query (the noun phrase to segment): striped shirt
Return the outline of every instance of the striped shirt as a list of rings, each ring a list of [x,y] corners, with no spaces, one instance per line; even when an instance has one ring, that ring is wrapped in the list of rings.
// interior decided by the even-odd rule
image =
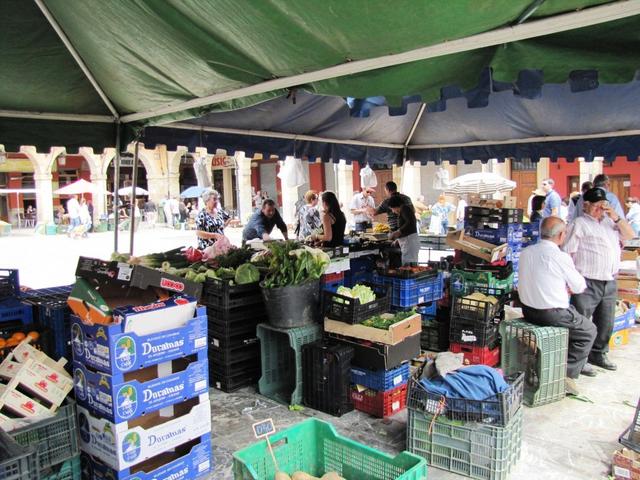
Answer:
[[[606,281],[613,280],[619,269],[621,252],[618,227],[609,217],[605,217],[600,221],[585,213],[569,225],[567,236],[563,249],[572,256],[577,270],[587,279]]]

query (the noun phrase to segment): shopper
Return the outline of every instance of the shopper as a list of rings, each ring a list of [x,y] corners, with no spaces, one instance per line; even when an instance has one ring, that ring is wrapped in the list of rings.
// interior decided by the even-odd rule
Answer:
[[[312,235],[313,240],[321,241],[325,247],[331,247],[342,246],[344,242],[344,236],[346,225],[346,218],[340,207],[340,204],[335,194],[330,191],[325,191],[321,196],[323,213],[322,220],[323,233]]]
[[[178,197],[171,197],[169,200],[170,209],[172,218],[172,224],[175,228],[180,222],[180,204],[177,198]]]
[[[356,232],[362,232],[372,227],[373,216],[369,214],[371,210],[375,208],[375,201],[371,195],[374,191],[373,189],[364,187],[361,191],[355,194],[350,204],[351,213],[354,215],[355,229]]]
[[[640,236],[640,204],[636,197],[631,197],[627,199],[626,205],[628,210],[626,218],[629,223],[633,229],[636,237]]]
[[[144,212],[146,220],[148,224],[154,227],[157,220],[157,208],[155,203],[150,199],[144,204]]]
[[[319,229],[322,223],[321,222],[320,213],[317,206],[318,204],[318,194],[313,190],[308,190],[304,196],[304,204],[299,209],[297,215],[297,222],[296,231],[298,240],[303,240],[315,233],[317,229]]]
[[[560,213],[561,199],[560,195],[554,190],[554,185],[555,183],[553,179],[547,177],[542,183],[542,189],[546,195],[545,206],[542,213],[543,218],[551,216],[559,216]]]
[[[566,237],[566,224],[558,217],[548,217],[541,222],[541,241],[524,249],[521,254],[519,262],[519,279],[518,290],[523,309],[525,320],[536,325],[561,327],[569,329],[569,342],[567,372],[567,393],[578,395],[575,381],[581,373],[592,377],[596,372],[586,362],[596,336],[596,328],[590,319],[579,313],[571,303],[569,292],[582,293],[586,288],[586,281],[577,270],[570,256],[560,249]]]
[[[578,209],[582,213],[582,195],[592,188],[593,188],[593,183],[590,181],[584,181],[581,186],[581,193],[574,196],[571,200],[569,204],[569,210],[568,214],[567,223],[571,223],[578,216]],[[579,204],[579,209],[577,208]]]
[[[369,209],[369,215],[373,216],[385,213],[387,214],[387,219],[388,225],[391,231],[396,231],[398,228],[398,215],[394,213],[388,205],[390,198],[394,197],[398,197],[411,208],[412,212],[414,212],[412,201],[408,196],[398,192],[396,182],[390,181],[385,184],[385,191],[387,198],[375,209]]]
[[[275,203],[271,198],[263,200],[261,209],[253,214],[243,231],[243,241],[245,242],[256,239],[265,240],[271,240],[270,235],[274,227],[278,227],[285,239],[288,239],[288,234],[287,227],[277,209]]]
[[[411,207],[405,203],[400,197],[396,196],[389,199],[388,205],[398,217],[399,225],[397,230],[389,234],[389,239],[398,241],[401,252],[403,265],[416,264],[418,260],[420,245],[414,213]]]
[[[532,212],[530,218],[530,223],[540,222],[544,216],[542,214],[545,207],[546,196],[537,195],[533,197],[531,204]]]
[[[77,195],[72,195],[70,199],[67,202],[67,212],[69,216],[70,220],[70,224],[72,228],[79,226],[81,224],[80,217],[80,205],[78,201]]]
[[[625,216],[624,211],[619,200],[615,194],[610,191],[610,180],[608,176],[604,174],[599,174],[594,177],[593,183],[593,187],[598,187],[604,190],[606,194],[606,199],[609,203],[609,204],[618,216],[624,218]],[[574,218],[582,216],[584,212],[584,201],[583,196],[577,201],[576,205]]]
[[[203,250],[212,245],[224,235],[224,229],[230,218],[227,212],[217,208],[219,197],[219,193],[215,190],[208,188],[200,195],[204,206],[197,215],[195,224],[196,226],[196,235],[198,239],[198,249]]]
[[[438,217],[440,225],[439,234],[442,235],[446,235],[448,230],[449,220],[449,214],[454,211],[455,211],[455,207],[451,203],[447,202],[445,195],[440,195],[437,203],[433,205],[431,209],[432,217]]]
[[[569,227],[564,250],[572,256],[577,269],[586,279],[587,289],[583,292],[576,292],[570,300],[578,312],[588,318],[590,317],[597,328],[597,336],[589,356],[589,363],[610,370],[615,370],[617,366],[607,359],[608,344],[613,328],[617,290],[615,278],[619,268],[621,252],[620,243],[633,237],[633,230],[626,220],[615,212],[611,205],[607,204],[607,195],[603,189],[596,187],[587,191],[583,196],[584,214],[576,219]]]
[[[456,209],[456,229],[459,230],[465,229],[464,228],[465,210],[467,206],[467,201],[462,196],[458,202]]]

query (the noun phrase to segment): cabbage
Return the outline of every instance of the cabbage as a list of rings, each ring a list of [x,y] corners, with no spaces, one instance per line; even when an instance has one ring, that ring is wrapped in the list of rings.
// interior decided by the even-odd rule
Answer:
[[[240,266],[236,269],[235,276],[235,283],[239,285],[253,283],[259,281],[260,277],[260,273],[258,269],[252,263],[247,263]]]
[[[360,299],[359,300],[361,304],[365,304],[376,300],[376,295],[370,287],[364,285],[356,284],[354,287],[350,288],[342,286],[338,288],[336,293],[347,297]]]

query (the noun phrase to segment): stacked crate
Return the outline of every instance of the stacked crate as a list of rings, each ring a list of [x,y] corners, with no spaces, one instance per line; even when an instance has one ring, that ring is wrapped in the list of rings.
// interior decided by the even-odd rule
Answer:
[[[438,352],[447,351],[449,347],[450,307],[442,307],[437,304],[439,303],[435,301],[417,308],[417,312],[421,315],[422,324],[421,339],[421,349],[425,351]]]
[[[355,408],[376,417],[383,418],[393,415],[404,409],[406,405],[407,385],[410,373],[408,363],[404,363],[394,368],[374,371],[358,367],[351,367],[351,397]]]
[[[226,392],[232,392],[245,386],[257,383],[260,376],[260,345],[256,332],[258,324],[266,321],[264,302],[258,282],[250,284],[230,286],[228,281],[208,278],[204,286],[201,303],[206,305],[208,322],[209,364],[211,386]]]

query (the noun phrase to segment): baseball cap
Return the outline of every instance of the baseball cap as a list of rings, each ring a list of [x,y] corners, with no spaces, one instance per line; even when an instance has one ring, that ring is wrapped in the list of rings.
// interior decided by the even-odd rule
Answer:
[[[589,201],[587,202],[594,203],[600,201],[606,200],[606,192],[602,189],[598,187],[590,189],[585,193],[583,197],[584,201]]]

